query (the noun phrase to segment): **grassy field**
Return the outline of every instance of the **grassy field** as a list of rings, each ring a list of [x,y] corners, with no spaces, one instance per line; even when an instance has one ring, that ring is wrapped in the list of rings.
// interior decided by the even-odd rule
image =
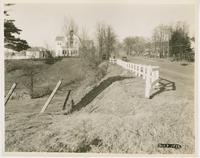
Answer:
[[[168,78],[159,81],[163,83],[162,91],[156,90],[152,91],[152,99],[144,99],[144,80],[135,76],[129,72],[116,65],[109,64],[106,76],[97,82],[90,78],[96,74],[91,72],[89,76],[82,80],[79,85],[74,88],[71,96],[75,101],[74,109],[71,114],[63,115],[66,113],[61,110],[67,92],[58,93],[53,100],[44,114],[37,115],[46,99],[45,97],[39,99],[21,100],[11,100],[6,107],[5,124],[5,134],[6,138],[5,145],[5,150],[10,152],[14,151],[33,152],[31,151],[42,152],[82,152],[105,153],[160,154],[193,154],[195,149],[194,112],[194,94],[190,91],[183,90],[188,88],[192,90],[193,86],[192,82],[185,82],[188,78],[184,76],[177,76],[176,80],[173,72]],[[158,148],[158,143],[166,143],[179,144],[183,147],[181,149],[163,148]],[[49,77],[55,74],[50,74],[51,71],[56,73],[58,61],[48,72]],[[69,74],[63,60],[63,69],[59,69],[61,74]],[[178,82],[183,80],[185,86],[181,86]],[[175,65],[172,69],[178,69],[180,65]],[[173,87],[172,81],[175,82],[175,90]],[[186,67],[185,69],[192,69],[192,67]],[[168,74],[162,70],[163,75]],[[73,78],[68,79],[67,81],[73,80]],[[70,73],[76,74],[75,71]],[[104,66],[108,64],[104,63]]]

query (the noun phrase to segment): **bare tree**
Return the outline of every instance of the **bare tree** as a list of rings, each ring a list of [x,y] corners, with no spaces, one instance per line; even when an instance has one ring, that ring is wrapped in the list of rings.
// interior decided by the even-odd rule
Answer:
[[[144,52],[145,48],[145,43],[146,45],[145,39],[143,37],[139,37],[137,36],[135,37],[126,37],[123,42],[124,48],[127,53],[127,55],[130,55],[134,53],[134,55],[140,55]]]
[[[171,37],[172,27],[167,25],[162,25],[162,24],[158,26],[153,30],[152,42],[153,40],[154,48],[154,53],[160,57],[161,58],[169,56],[169,41]]]
[[[67,36],[69,35],[71,30],[73,30],[74,34],[76,34],[77,36],[78,32],[78,25],[77,25],[72,17],[66,17],[65,15],[64,20],[64,26],[63,27],[64,35]]]
[[[80,59],[83,61],[81,62],[83,66],[82,67],[83,69],[89,65],[90,67],[94,67],[98,65],[98,56],[97,58],[95,51],[96,53],[96,50],[94,46],[94,41],[92,40],[91,39],[88,34],[88,31],[84,26],[81,30],[80,35],[79,37],[81,42],[80,51]]]
[[[98,50],[99,59],[102,59],[103,57],[103,53],[105,50],[104,51],[104,46],[105,32],[105,25],[101,23],[98,23],[97,26],[97,31],[96,35],[97,33],[96,37],[97,35]]]
[[[107,59],[105,60],[109,59],[110,56],[114,51],[116,40],[116,34],[114,32],[113,28],[109,25],[104,24],[102,23],[98,23],[97,27],[96,36],[97,36],[98,50],[99,57],[102,61],[102,59]]]
[[[84,41],[89,39],[88,31],[86,27],[82,27],[80,35],[81,40],[83,40]]]
[[[106,37],[105,41],[106,49],[106,59],[110,59],[109,58],[111,55],[112,52],[113,54],[115,50],[116,36],[113,29],[109,24],[106,29]]]

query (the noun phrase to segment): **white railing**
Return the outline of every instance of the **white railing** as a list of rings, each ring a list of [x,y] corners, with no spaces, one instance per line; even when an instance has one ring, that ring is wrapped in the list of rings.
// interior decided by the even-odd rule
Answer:
[[[139,64],[129,63],[131,62],[126,62],[122,60],[118,59],[110,58],[110,62],[114,64],[117,64],[128,70],[129,70],[134,73],[135,73],[136,76],[141,77],[144,79],[145,79],[145,98],[150,98],[151,94],[151,89],[156,87],[158,86],[159,76],[159,66],[155,66]]]

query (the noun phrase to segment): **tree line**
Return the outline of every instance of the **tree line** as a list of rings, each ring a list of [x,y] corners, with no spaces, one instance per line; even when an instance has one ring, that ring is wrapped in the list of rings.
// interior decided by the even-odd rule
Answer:
[[[108,24],[102,23],[97,23],[95,31],[95,36],[92,40],[89,36],[86,28],[79,29],[73,18],[64,17],[63,33],[65,36],[69,35],[71,29],[79,38],[81,42],[81,47],[80,49],[82,53],[81,56],[90,60],[93,60],[98,63],[104,60],[108,60],[110,56],[116,56],[120,54],[127,55],[140,55],[152,57],[163,58],[167,58],[169,57],[175,60],[181,60],[183,59],[192,61],[195,56],[191,57],[194,51],[191,47],[191,42],[194,42],[194,37],[190,38],[188,34],[188,25],[184,22],[178,22],[174,25],[164,25],[162,24],[154,28],[151,39],[145,39],[144,37],[136,36],[131,36],[127,37],[121,42],[117,39],[117,35],[112,26]],[[4,44],[5,48],[9,48],[17,51],[21,51],[30,48],[26,40],[16,37],[17,33],[19,35],[22,30],[16,27],[13,20],[9,19],[8,11],[4,10]],[[7,7],[14,4],[6,4]]]
[[[194,51],[191,46],[191,44],[196,39],[189,37],[188,25],[184,22],[178,22],[173,25],[164,25],[162,24],[155,27],[152,33],[152,37],[150,39],[146,39],[140,36],[131,36],[124,38],[122,42],[117,39],[117,35],[114,30],[112,26],[104,23],[97,23],[96,30],[95,39],[92,40],[94,49],[93,50],[93,54],[97,54],[96,58],[100,60],[108,60],[110,56],[119,56],[119,54],[123,55],[129,55],[146,56],[160,58],[170,58],[174,60],[183,60],[194,61]],[[86,36],[86,32],[80,34],[80,39],[82,39],[82,44],[87,42],[89,37]],[[76,26],[73,21],[73,27]],[[86,48],[85,52],[89,52]],[[76,30],[79,27],[75,27]],[[94,42],[96,44],[94,47]]]
[[[186,23],[184,22],[177,22],[174,26],[172,25],[164,25],[162,24],[154,28],[152,35],[152,38],[147,40],[142,37],[128,37],[124,39],[124,50],[126,51],[127,55],[147,55],[152,57],[163,58],[171,58],[174,60],[187,60],[191,61],[194,60],[194,53],[191,47],[191,42],[194,42],[194,37],[190,38],[188,34],[188,27]]]

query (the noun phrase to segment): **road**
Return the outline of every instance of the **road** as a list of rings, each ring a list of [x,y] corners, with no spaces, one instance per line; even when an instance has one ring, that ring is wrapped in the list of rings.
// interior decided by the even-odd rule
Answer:
[[[194,63],[189,63],[188,65],[184,66],[183,67],[180,63],[157,59],[151,59],[139,57],[129,57],[129,62],[131,62],[139,64],[145,64],[150,65],[159,66],[160,70],[160,77],[169,80],[173,82],[175,82],[177,88],[179,88],[183,90],[187,90],[188,92],[193,93],[194,91],[194,78],[195,80],[194,71]]]

